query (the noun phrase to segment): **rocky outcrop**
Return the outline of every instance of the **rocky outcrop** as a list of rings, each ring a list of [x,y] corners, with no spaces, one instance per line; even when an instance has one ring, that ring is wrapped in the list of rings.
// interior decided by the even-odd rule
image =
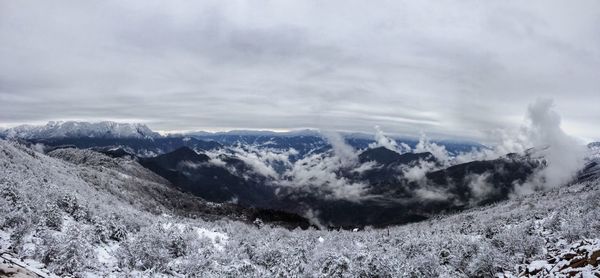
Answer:
[[[566,249],[558,250],[549,249],[546,260],[537,260],[525,265],[518,266],[519,273],[519,277],[600,277],[600,240],[584,240],[574,243]]]

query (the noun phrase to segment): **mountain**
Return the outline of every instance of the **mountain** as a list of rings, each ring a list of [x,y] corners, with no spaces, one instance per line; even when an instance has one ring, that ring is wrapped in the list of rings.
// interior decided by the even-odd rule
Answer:
[[[211,133],[203,132],[192,132],[185,135],[202,140],[208,140],[217,142],[225,146],[236,146],[240,145],[245,146],[249,145],[256,146],[263,148],[280,149],[293,149],[299,152],[297,158],[301,158],[308,154],[317,153],[324,153],[331,149],[331,145],[328,141],[322,134],[315,130],[304,130],[285,132],[259,131],[237,131]],[[372,134],[356,133],[340,133],[344,139],[345,143],[357,150],[369,149],[375,141]],[[478,143],[449,141],[434,141],[432,142],[444,146],[449,153],[456,154],[463,152],[469,152],[475,149],[481,149],[486,147]],[[413,148],[419,143],[419,139],[404,138],[395,138],[396,141],[404,143]]]
[[[318,134],[314,132],[294,132],[280,133],[265,131],[261,132],[253,131],[249,132],[241,131],[230,131],[232,132],[213,133],[198,135],[190,135],[191,137],[202,140],[207,140],[217,142],[225,146],[235,147],[238,146],[253,146],[261,148],[267,148],[283,150],[292,149],[298,152],[297,159],[311,153],[319,151],[323,151],[329,148],[327,141]]]
[[[52,147],[73,146],[79,148],[121,148],[140,157],[149,157],[169,152],[184,146],[201,151],[215,150],[223,147],[250,146],[265,149],[293,150],[298,153],[290,158],[294,161],[312,153],[324,153],[331,149],[329,142],[317,130],[299,130],[287,132],[240,130],[213,133],[205,132],[193,132],[182,135],[173,135],[163,136],[153,131],[143,124],[137,124],[119,123],[107,121],[95,123],[68,121],[66,122],[50,122],[43,126],[24,125],[0,131],[0,138],[14,138],[26,140],[32,143],[40,143]],[[374,142],[371,135],[359,133],[342,133],[347,144],[358,150],[363,149],[368,149]],[[444,145],[449,152],[454,154],[483,147],[479,144],[454,142],[437,142]],[[417,146],[418,140],[406,138],[398,138],[399,142],[405,143],[412,147]]]
[[[68,137],[66,138],[51,138],[29,139],[25,141],[35,144],[42,144],[48,149],[68,147],[73,147],[83,149],[91,148],[100,150],[121,149],[140,157],[150,157],[170,152],[182,147],[186,147],[201,151],[221,149],[222,145],[214,141],[205,141],[187,137],[162,137],[149,139],[145,138],[113,138],[77,137]]]
[[[521,185],[527,182],[537,170],[542,169],[546,162],[526,157],[517,157],[511,156],[514,158],[501,158],[493,160],[474,161],[451,166],[447,168],[427,173],[426,178],[435,186],[439,188],[443,188],[454,197],[448,200],[455,203],[483,205],[507,199],[514,189],[516,185]]]
[[[202,273],[214,277],[405,277],[522,277],[600,275],[598,260],[600,252],[600,191],[598,177],[527,195],[516,195],[509,199],[481,207],[433,216],[424,210],[409,222],[422,221],[399,226],[387,226],[383,229],[317,230],[283,229],[270,223],[305,223],[306,219],[296,215],[208,202],[175,189],[172,184],[138,164],[135,159],[113,158],[94,151],[69,148],[56,149],[44,154],[19,143],[0,140],[0,270],[5,274],[33,272],[42,277],[68,276],[81,277],[192,277]],[[333,200],[308,216],[325,218],[340,217],[340,222],[347,222],[357,215],[368,217],[365,222],[382,223],[403,212],[398,206],[397,210],[387,209],[375,200],[371,211],[357,203]],[[469,163],[443,174],[473,172],[488,168]],[[186,149],[175,153],[189,159],[203,161],[202,156]],[[409,209],[423,204],[416,201],[405,205]],[[171,159],[164,159],[170,163],[179,163]]]
[[[50,122],[43,126],[36,126],[24,125],[0,131],[1,137],[24,140],[33,144],[43,144],[49,151],[56,148],[73,147],[84,149],[91,148],[101,151],[110,152],[121,148],[121,155],[128,153],[143,157],[154,156],[172,151],[184,146],[198,150],[213,150],[223,147],[219,142],[200,140],[192,137],[176,136],[162,136],[142,124],[119,123],[106,121],[94,123],[69,121],[67,122]]]
[[[594,158],[600,158],[600,142],[594,142],[588,144],[588,149],[590,152],[590,156]]]
[[[429,162],[436,162],[435,158],[430,152],[416,153],[407,153],[401,154],[383,147],[378,147],[364,150],[359,156],[359,161],[362,163],[373,161],[379,164],[387,166],[394,164],[395,165],[405,165],[414,164],[420,161]]]
[[[268,136],[283,137],[308,136],[319,136],[320,134],[318,130],[308,129],[302,130],[295,130],[284,132],[278,132],[267,130],[234,130],[222,132],[211,132],[199,131],[186,133],[184,134],[189,136],[206,137],[217,137],[221,136],[224,137],[235,136],[242,137],[249,136],[264,137]]]
[[[293,171],[289,168],[284,169],[281,176],[266,176],[254,170],[257,158],[242,157],[243,153],[222,153],[212,159],[206,155],[185,147],[154,157],[139,159],[142,165],[168,180],[182,190],[211,201],[220,202],[235,202],[244,206],[280,210],[302,215],[310,211],[319,211],[318,221],[332,227],[346,227],[370,225],[380,227],[424,220],[440,212],[460,210],[507,199],[514,189],[514,184],[524,183],[537,170],[543,167],[542,163],[524,156],[511,155],[506,158],[484,161],[475,161],[443,167],[430,152],[401,154],[383,147],[367,149],[358,154],[360,164],[354,168],[345,168],[325,175],[335,175],[342,188],[355,184],[362,185],[364,199],[355,200],[333,199],[325,196],[319,189],[319,176],[313,177],[313,181],[303,187],[293,186]],[[414,169],[424,172],[419,181],[406,173]],[[306,190],[314,186],[318,187],[313,190]],[[437,196],[433,198],[426,194]]]
[[[225,166],[209,162],[210,158],[206,154],[197,153],[193,150],[186,147],[182,147],[172,152],[153,157],[140,159],[140,164],[168,180],[182,190],[196,195],[208,200],[216,202],[235,202],[250,207],[274,208],[269,204],[274,200],[274,188],[267,186],[265,177],[250,174],[250,171],[236,172],[239,167],[247,167],[243,162],[233,158],[228,158],[223,154],[221,158],[226,164]]]
[[[207,155],[198,153],[191,149],[187,147],[182,147],[173,151],[156,157],[151,159],[147,159],[144,161],[152,161],[157,165],[163,167],[170,167],[173,165],[177,165],[182,162],[186,162],[195,164],[202,163],[209,161],[210,159]]]
[[[134,123],[119,123],[107,121],[93,123],[72,121],[52,121],[43,126],[23,125],[8,129],[3,131],[4,136],[8,138],[37,139],[64,138],[132,138],[150,139],[160,137],[160,134],[153,131],[144,124]]]

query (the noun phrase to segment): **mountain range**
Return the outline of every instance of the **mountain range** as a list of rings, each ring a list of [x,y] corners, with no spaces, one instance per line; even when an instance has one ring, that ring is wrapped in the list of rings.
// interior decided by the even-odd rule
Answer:
[[[233,135],[217,140],[189,136],[127,137],[99,137],[98,132],[73,131],[66,136],[49,137],[7,136],[0,143],[0,271],[30,273],[33,277],[84,276],[102,277],[193,276],[199,273],[220,277],[317,276],[400,277],[408,273],[416,277],[472,277],[565,276],[577,273],[597,275],[600,250],[599,213],[600,144],[590,144],[585,166],[567,184],[526,195],[516,191],[535,182],[538,174],[547,169],[547,161],[538,150],[467,160],[447,152],[440,154],[441,145],[428,146],[421,141],[408,151],[378,145],[375,140],[360,137],[361,148],[349,142],[358,138],[344,138],[344,144],[316,136],[281,136]],[[306,146],[306,152],[297,151],[294,147]]]
[[[327,138],[312,130],[283,133],[260,131],[236,131],[216,133],[199,132],[182,135],[163,136],[140,124],[65,122],[51,122],[42,127],[20,126],[1,132],[5,138],[23,140],[27,144],[39,146],[46,152],[72,148],[92,150],[112,157],[133,160],[165,179],[176,189],[213,202],[238,204],[243,207],[280,211],[302,216],[313,215],[313,224],[331,227],[384,226],[422,220],[443,212],[461,210],[506,200],[519,185],[526,183],[546,165],[543,159],[517,154],[508,154],[494,159],[459,162],[447,161],[427,151],[402,152],[377,145],[375,140],[360,136],[344,138],[345,144],[351,148],[355,161],[348,165],[340,158]],[[480,144],[453,142],[442,146],[449,156],[464,151],[482,149]],[[407,140],[402,142],[413,149],[422,142]],[[591,162],[586,169],[590,173],[598,167]]]

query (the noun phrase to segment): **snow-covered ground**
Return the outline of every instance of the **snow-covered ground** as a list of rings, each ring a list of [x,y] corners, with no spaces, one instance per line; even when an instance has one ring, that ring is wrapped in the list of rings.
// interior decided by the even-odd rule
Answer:
[[[168,190],[160,179],[133,161],[117,160],[85,151],[65,150],[47,156],[12,142],[0,140],[0,251],[28,264],[27,269],[53,272],[62,276],[69,275],[85,277],[196,277],[484,277],[505,276],[565,277],[573,274],[582,277],[600,276],[598,261],[600,230],[600,185],[597,179],[528,195],[516,196],[505,202],[458,213],[434,217],[427,221],[382,229],[367,229],[359,231],[291,230],[267,225],[257,226],[223,218],[207,220],[182,216],[171,198],[183,198]]]

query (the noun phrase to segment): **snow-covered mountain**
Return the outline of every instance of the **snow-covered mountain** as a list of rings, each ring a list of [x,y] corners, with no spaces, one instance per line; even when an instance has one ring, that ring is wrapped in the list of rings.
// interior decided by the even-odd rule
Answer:
[[[0,132],[7,138],[37,139],[60,138],[140,138],[147,139],[160,137],[159,133],[153,131],[144,124],[136,123],[119,123],[110,121],[94,122],[62,121],[52,121],[43,126],[27,125],[23,125],[8,129]]]
[[[600,189],[597,175],[585,181],[527,195],[522,195],[484,207],[434,218],[422,222],[379,229],[351,230],[284,229],[259,220],[249,223],[246,217],[235,217],[228,205],[212,204],[171,189],[164,180],[148,171],[133,160],[109,157],[89,150],[61,149],[44,154],[17,143],[0,140],[0,270],[12,274],[20,269],[37,273],[42,277],[53,277],[45,271],[62,276],[91,277],[428,277],[597,277],[600,273]]]

